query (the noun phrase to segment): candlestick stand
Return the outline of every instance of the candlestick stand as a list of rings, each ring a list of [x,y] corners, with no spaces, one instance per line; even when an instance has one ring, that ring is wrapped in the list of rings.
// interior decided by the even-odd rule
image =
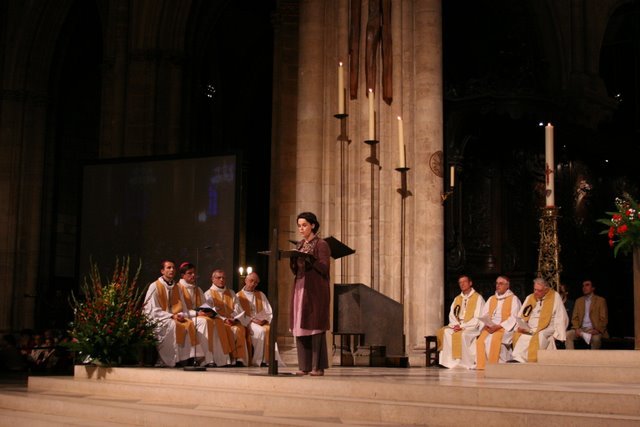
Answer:
[[[400,235],[400,296],[400,302],[402,306],[403,314],[403,354],[406,354],[406,349],[405,330],[404,319],[407,318],[405,311],[404,297],[405,295],[405,240],[406,218],[406,198],[413,194],[407,189],[407,175],[410,168],[406,167],[400,167],[395,169],[397,171],[401,174],[401,186],[396,190],[401,196],[401,207],[400,222],[401,226]]]
[[[406,167],[403,167],[394,169],[401,173],[401,187],[396,190],[401,196],[401,208],[400,221],[401,225],[400,236],[401,237],[400,248],[400,303],[404,305],[405,268],[405,239],[406,217],[406,198],[413,194],[407,189],[407,175],[410,168]]]
[[[347,203],[348,181],[348,173],[349,169],[348,164],[348,158],[347,147],[351,142],[347,134],[347,120],[348,114],[335,114],[334,117],[340,120],[340,133],[336,139],[341,143],[340,148],[340,221],[341,239],[346,241],[348,222],[348,208]],[[348,260],[341,260],[341,283],[347,283],[346,278],[346,273],[348,270]]]
[[[376,191],[375,180],[376,174],[381,168],[377,155],[376,147],[379,142],[378,140],[365,140],[364,143],[370,146],[370,156],[365,159],[365,161],[371,164],[370,172],[371,204],[370,202],[371,234],[370,232],[371,240],[370,262],[371,264],[371,288],[377,291],[377,277],[375,269],[378,264],[376,261],[377,255],[376,241],[377,229],[377,221],[378,217],[377,212],[378,205],[376,201]]]
[[[544,278],[549,284],[551,288],[558,291],[560,282],[560,275],[562,268],[559,259],[560,246],[558,239],[557,221],[558,215],[558,209],[554,206],[549,206],[542,209],[540,221],[540,236],[538,266],[538,277]]]

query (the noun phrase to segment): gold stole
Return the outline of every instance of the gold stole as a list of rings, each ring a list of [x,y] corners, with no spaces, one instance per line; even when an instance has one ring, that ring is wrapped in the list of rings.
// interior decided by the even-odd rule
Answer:
[[[226,290],[222,293],[222,297],[220,292],[214,290],[210,292],[214,300],[215,309],[217,313],[223,316],[228,318],[232,318],[234,308],[234,304],[233,299],[228,291]]]
[[[251,309],[251,304],[243,290],[237,294],[240,304],[245,312],[250,316],[252,312]],[[270,325],[268,323],[260,326],[265,329],[264,360],[269,360]],[[262,293],[259,291],[254,291],[255,300],[256,306],[256,314],[263,312]],[[250,353],[253,353],[252,344],[249,336],[247,342]],[[252,355],[249,356],[252,358]]]
[[[549,326],[553,310],[555,299],[555,291],[551,288],[544,297],[538,325],[535,332],[531,338],[528,350],[528,362],[537,362],[537,354],[539,347],[539,332]],[[527,323],[533,310],[533,305],[538,302],[532,294],[530,294],[523,305],[523,318]],[[515,344],[522,334],[519,332],[515,332],[513,338],[513,343]]]
[[[180,289],[182,290],[184,299],[188,310],[196,310],[196,308],[201,306],[203,303],[201,294],[194,287],[195,303],[193,302],[190,294],[187,287],[180,285]],[[208,335],[208,347],[210,352],[213,352],[213,330],[216,326],[216,322],[211,318],[207,316],[198,316],[200,320],[206,321],[208,325],[207,331]]]
[[[227,327],[223,320],[216,317],[215,319],[218,332],[225,354],[232,353],[232,357],[239,358],[245,357],[244,346],[238,346],[231,326]],[[212,290],[210,293],[213,299],[216,312],[223,316],[233,320],[232,313],[233,315],[234,305],[233,298],[228,290],[224,291],[222,297],[218,291]],[[241,325],[239,326],[233,326],[238,329],[238,341],[245,340],[245,328]]]
[[[492,334],[491,343],[489,353],[489,363],[497,363],[499,359],[500,349],[503,337],[506,331],[504,329],[500,329]],[[485,340],[489,333],[487,330],[483,329],[476,342],[477,350],[477,369],[484,369],[487,361],[485,347]],[[503,322],[510,316],[513,298],[513,295],[509,295],[503,302],[501,313],[501,322]],[[498,302],[498,297],[490,298],[489,305],[489,314],[493,313],[496,309]]]
[[[252,311],[251,309],[251,305],[244,291],[240,291],[237,295],[239,299],[240,304],[245,312],[250,316]],[[254,291],[256,307],[256,314],[263,311],[263,307],[261,295],[261,291]]]
[[[156,284],[159,302],[162,309],[173,314],[176,314],[182,311],[182,304],[179,293],[181,288],[177,285],[176,292],[171,292],[171,310],[168,309],[168,298],[167,291],[164,285],[158,280]],[[174,319],[176,334],[176,343],[182,346],[184,345],[187,332],[189,336],[191,345],[195,345],[196,341],[196,335],[195,328],[191,320],[187,319],[183,322],[179,322]]]
[[[452,359],[460,359],[462,356],[462,330],[452,333]],[[476,292],[469,298],[463,322],[468,322],[473,318],[479,294]],[[460,293],[454,300],[454,313],[459,321],[460,319],[458,314],[462,308],[462,296]],[[444,331],[447,327],[447,325],[437,331],[438,350],[442,351],[442,346]]]

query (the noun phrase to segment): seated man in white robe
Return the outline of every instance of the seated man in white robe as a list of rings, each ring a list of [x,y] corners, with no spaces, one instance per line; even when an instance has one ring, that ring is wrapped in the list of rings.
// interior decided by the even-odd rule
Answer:
[[[203,290],[196,284],[196,266],[188,262],[184,262],[180,266],[179,272],[181,277],[179,284],[189,315],[193,321],[197,331],[197,355],[200,364],[209,367],[229,365],[234,342],[233,334],[228,333],[222,319],[216,317],[213,307],[209,307],[206,303],[206,299]]]
[[[527,297],[520,310],[517,321],[519,326],[513,336],[514,347],[512,356],[514,361],[523,363],[530,362],[537,362],[537,353],[539,349],[556,349],[555,340],[566,341],[566,331],[568,324],[568,316],[560,294],[550,288],[545,279],[538,278],[533,280],[534,292]]]
[[[259,276],[254,272],[247,274],[244,280],[244,287],[237,295],[241,306],[245,313],[243,323],[246,327],[249,335],[251,344],[250,353],[252,353],[251,360],[251,364],[255,366],[268,366],[270,355],[269,350],[270,328],[270,324],[273,318],[272,308],[265,294],[255,289],[260,281]],[[275,343],[275,358],[279,366],[284,366]]]
[[[233,348],[230,356],[230,364],[238,366],[249,366],[248,350],[246,339],[246,329],[239,319],[243,318],[244,314],[237,297],[234,291],[225,285],[226,277],[224,270],[215,269],[211,276],[212,284],[210,288],[205,292],[206,303],[213,307],[217,314],[216,318],[220,318],[224,323],[227,333],[233,334]]]
[[[504,363],[511,359],[512,347],[512,337],[516,327],[516,318],[521,307],[521,302],[510,290],[510,282],[507,276],[499,276],[496,280],[496,292],[487,301],[484,305],[480,319],[483,326],[481,333],[476,342],[477,350],[477,362],[476,369],[485,369],[486,363]]]
[[[475,341],[480,333],[480,324],[478,319],[484,304],[484,298],[473,289],[473,283],[467,275],[459,276],[458,282],[461,292],[454,300],[450,308],[448,325],[438,330],[437,334],[440,365],[450,368],[461,367],[469,369],[474,369],[476,365],[476,346]]]
[[[196,333],[193,323],[189,318],[180,290],[174,285],[175,265],[174,261],[163,260],[161,271],[162,276],[148,286],[143,310],[149,317],[157,322],[156,334],[159,342],[157,346],[159,357],[158,366],[173,367],[177,364],[184,365],[189,363],[188,359],[193,357],[191,346],[195,345]]]

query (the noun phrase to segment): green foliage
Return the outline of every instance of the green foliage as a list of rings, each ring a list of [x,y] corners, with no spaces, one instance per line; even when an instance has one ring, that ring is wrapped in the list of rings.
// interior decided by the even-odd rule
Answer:
[[[129,257],[121,261],[117,258],[112,279],[103,285],[97,263],[91,262],[89,281],[85,278],[81,291],[85,299],[83,300],[71,295],[71,303],[74,313],[74,320],[71,324],[70,334],[72,339],[68,347],[77,352],[81,360],[112,366],[136,361],[141,353],[143,347],[153,345],[157,342],[154,332],[156,325],[142,310],[144,295],[143,290],[137,288],[136,284],[141,268],[141,262],[133,278],[129,281]]]

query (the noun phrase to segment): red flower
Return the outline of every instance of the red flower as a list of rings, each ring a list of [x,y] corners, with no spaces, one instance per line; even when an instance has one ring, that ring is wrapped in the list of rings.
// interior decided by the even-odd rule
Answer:
[[[610,240],[611,243],[615,233],[615,227],[611,226],[608,233],[608,236]]]
[[[618,234],[622,235],[623,234],[628,230],[628,226],[625,224],[622,225],[617,228],[617,230]]]
[[[614,240],[609,240],[609,245],[612,249],[614,246],[614,242],[615,244]]]

